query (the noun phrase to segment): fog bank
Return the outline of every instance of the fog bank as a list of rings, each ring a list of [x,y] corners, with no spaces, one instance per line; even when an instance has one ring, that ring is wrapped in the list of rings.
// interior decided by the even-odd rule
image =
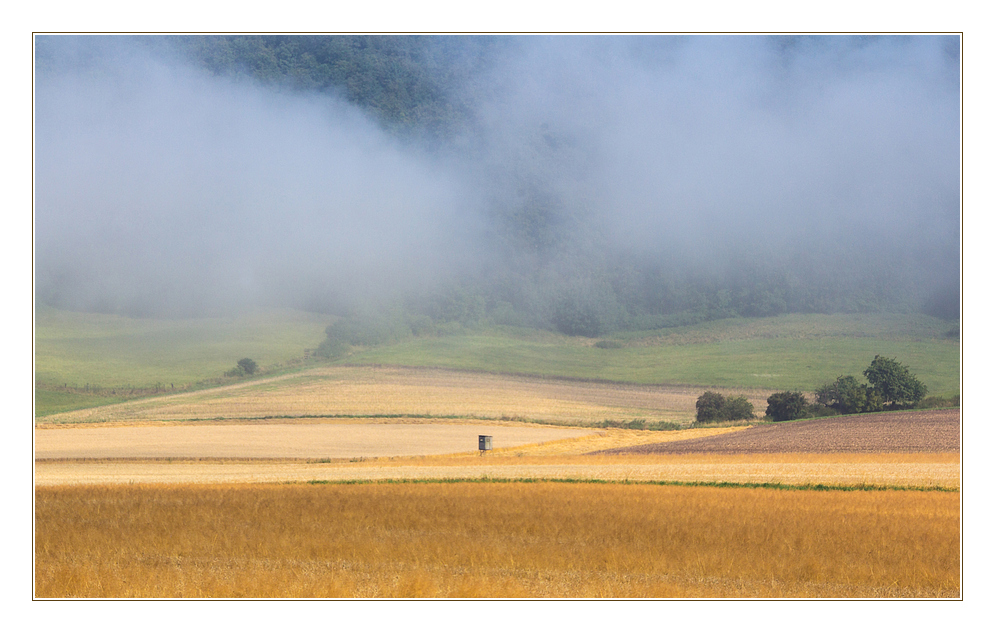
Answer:
[[[931,309],[951,315],[959,304],[960,130],[959,48],[957,36],[860,37],[662,36],[558,36],[497,37],[488,47],[455,35],[426,44],[454,69],[437,90],[465,109],[456,132],[442,138],[396,133],[370,110],[333,91],[303,90],[241,76],[212,74],[169,47],[126,36],[40,37],[35,96],[35,214],[37,299],[63,307],[144,315],[198,315],[273,304],[334,312],[367,302],[468,288],[547,325],[565,301],[616,305],[623,315],[696,309],[725,292],[738,314],[792,310]]]

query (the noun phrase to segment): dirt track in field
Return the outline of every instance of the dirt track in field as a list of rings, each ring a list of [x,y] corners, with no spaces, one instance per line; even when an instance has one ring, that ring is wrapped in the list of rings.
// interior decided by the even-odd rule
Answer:
[[[837,417],[760,426],[718,436],[608,450],[605,454],[620,453],[797,453],[877,453],[881,452],[910,453],[960,452],[960,410],[952,409],[935,411],[902,411],[853,416]]]

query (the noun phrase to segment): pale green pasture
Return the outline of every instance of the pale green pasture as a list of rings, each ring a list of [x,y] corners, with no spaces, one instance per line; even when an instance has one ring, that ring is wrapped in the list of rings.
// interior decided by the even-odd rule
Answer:
[[[135,319],[121,316],[68,312],[42,307],[37,310],[35,324],[35,378],[37,383],[54,385],[147,388],[158,384],[179,386],[219,377],[244,357],[252,358],[264,369],[301,357],[305,350],[317,347],[324,338],[324,331],[331,317],[295,311],[268,312],[231,318],[173,320],[155,319]]]
[[[959,395],[959,342],[943,335],[952,325],[929,317],[901,315],[788,315],[766,319],[730,319],[690,327],[622,335],[627,347],[619,349],[593,348],[593,340],[560,336],[519,336],[512,330],[490,333],[414,339],[393,346],[360,351],[340,361],[350,363],[375,363],[452,368],[649,383],[670,383],[779,390],[786,389],[811,391],[841,375],[850,373],[863,381],[862,373],[876,354],[893,357],[908,365],[927,385],[932,395]]]
[[[959,342],[945,335],[954,324],[918,315],[786,315],[763,319],[729,319],[680,328],[617,334],[624,348],[602,349],[593,346],[596,340],[541,331],[501,327],[435,337],[413,338],[395,345],[357,351],[335,362],[346,364],[388,364],[644,383],[663,383],[721,387],[811,391],[845,373],[864,380],[861,374],[876,354],[898,358],[923,380],[933,396],[959,395]],[[292,370],[288,363],[319,345],[332,316],[285,311],[230,318],[186,320],[160,320],[77,313],[40,308],[35,317],[36,415],[111,403],[130,397],[125,388],[185,388],[219,378],[242,357],[254,358],[263,370]],[[101,386],[100,393],[63,393],[62,387]],[[257,390],[276,387],[257,384]]]

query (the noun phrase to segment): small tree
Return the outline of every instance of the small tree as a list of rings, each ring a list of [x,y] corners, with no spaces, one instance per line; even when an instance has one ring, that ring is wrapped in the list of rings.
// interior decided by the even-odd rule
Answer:
[[[881,400],[892,408],[903,408],[915,406],[927,393],[927,387],[913,375],[906,366],[892,358],[886,358],[876,355],[868,368],[863,372],[866,377]]]
[[[726,402],[724,396],[716,392],[706,391],[696,400],[696,421],[699,423],[704,423],[723,420],[723,411]]]
[[[796,419],[803,417],[806,411],[807,403],[804,395],[800,392],[778,392],[773,394],[767,399],[768,405],[766,411],[766,415],[776,422],[785,421]]]
[[[723,418],[726,420],[748,420],[755,418],[753,404],[749,402],[745,396],[735,396],[727,399],[723,408]]]
[[[257,366],[256,362],[249,358],[241,358],[237,363],[238,368],[246,375],[250,375],[254,374],[257,370]]]

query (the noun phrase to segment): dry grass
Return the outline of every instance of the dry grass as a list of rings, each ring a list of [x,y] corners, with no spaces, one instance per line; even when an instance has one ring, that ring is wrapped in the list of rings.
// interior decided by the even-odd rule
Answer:
[[[932,492],[846,492],[720,489],[598,484],[532,484],[448,484],[285,486],[132,486],[45,488],[36,490],[35,593],[37,597],[600,597],[959,597],[959,494]]]
[[[888,486],[960,488],[960,467],[957,455],[862,455],[838,455],[831,461],[808,455],[713,456],[703,455],[648,456],[504,456],[466,457],[462,456],[404,459],[379,459],[317,463],[302,461],[48,461],[36,463],[35,482],[39,486],[93,484],[280,482],[488,478],[497,479],[560,479],[622,481],[669,481],[851,485],[867,484]]]
[[[289,417],[347,415],[360,416],[397,415],[456,416],[539,420],[567,424],[588,424],[610,419],[622,420],[643,419],[690,424],[694,417],[694,404],[702,389],[696,387],[627,385],[608,383],[541,379],[446,370],[385,367],[327,367],[296,374],[191,393],[177,394],[47,416],[38,421],[45,424],[112,422],[140,423],[202,419],[245,419],[273,416]],[[756,406],[763,409],[767,392],[749,392]]]
[[[853,484],[960,487],[959,455],[955,453],[853,454],[589,454],[596,451],[669,441],[678,442],[736,432],[734,428],[654,432],[618,429],[564,429],[508,423],[503,426],[419,424],[290,425],[133,427],[70,427],[36,430],[36,485],[115,483],[198,483],[275,482],[323,480],[454,479],[477,477],[654,481],[706,481]],[[473,448],[479,433],[494,433],[496,449],[481,457]]]
[[[314,420],[310,424],[140,425],[98,425],[45,427],[35,429],[35,459],[127,458],[348,458],[443,454],[475,451],[479,434],[494,436],[494,454],[539,455],[580,454],[599,450],[629,447],[652,443],[709,437],[739,430],[735,427],[711,429],[688,429],[677,431],[648,431],[621,429],[566,428],[507,422],[478,421],[414,420],[359,420],[345,422]]]
[[[507,447],[551,441],[591,434],[593,430],[518,424],[419,424],[356,423],[352,424],[289,424],[105,427],[75,427],[35,430],[35,459],[122,458],[345,458],[442,454],[476,450],[479,435],[492,435],[495,447]]]

